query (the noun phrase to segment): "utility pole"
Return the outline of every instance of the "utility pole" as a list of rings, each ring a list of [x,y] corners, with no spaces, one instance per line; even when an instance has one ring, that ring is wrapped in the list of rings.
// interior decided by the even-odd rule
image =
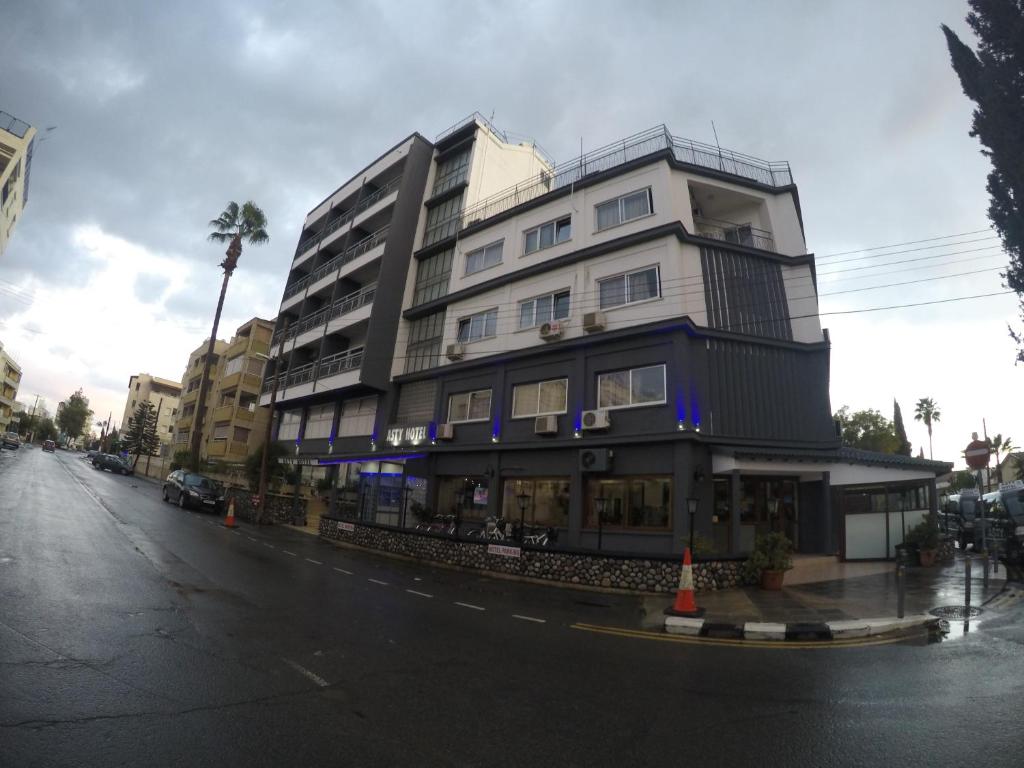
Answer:
[[[156,425],[158,436],[159,438],[159,421],[160,415],[162,411],[162,407],[163,397],[159,398],[159,402],[156,414]],[[147,453],[147,459],[145,473],[148,477],[149,473],[150,462],[152,455],[151,453]]]

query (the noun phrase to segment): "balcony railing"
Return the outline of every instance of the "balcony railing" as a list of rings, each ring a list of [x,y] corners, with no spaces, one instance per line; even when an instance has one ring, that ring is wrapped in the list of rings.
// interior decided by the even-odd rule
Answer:
[[[775,246],[772,233],[766,230],[760,229],[747,224],[739,224],[724,220],[695,216],[694,221],[697,235],[703,237],[757,248],[774,252]]]
[[[458,214],[435,224],[424,238],[424,243],[435,242],[443,237],[429,238],[430,233],[444,232],[448,236],[550,192],[578,182],[589,176],[665,150],[670,150],[677,161],[715,170],[777,188],[793,184],[789,162],[772,162],[687,139],[676,138],[662,125],[608,145],[556,166],[550,172],[542,171],[534,177],[482,200]]]
[[[361,368],[364,352],[364,347],[360,346],[338,353],[324,357],[318,362],[309,363],[277,376],[268,378],[264,383],[261,390],[262,394],[268,394],[273,390],[275,378],[280,386],[290,387],[335,375],[346,371]]]
[[[284,293],[285,300],[299,292],[375,247],[386,242],[389,227],[385,226],[351,246],[343,252],[310,274],[287,287]]]
[[[300,241],[296,249],[295,256],[299,256],[318,242],[326,238],[350,222],[361,213],[374,205],[382,199],[398,189],[401,182],[402,176],[397,176],[382,187],[376,190],[360,200],[354,207],[328,223],[321,231]]]
[[[373,302],[378,284],[374,283],[364,287],[359,290],[341,297],[330,305],[303,319],[288,328],[287,333],[280,331],[274,334],[273,345],[283,340],[287,341],[307,331],[331,320],[353,311]]]
[[[316,363],[312,362],[292,369],[287,373],[286,386],[294,386],[309,382],[314,379],[316,370]]]

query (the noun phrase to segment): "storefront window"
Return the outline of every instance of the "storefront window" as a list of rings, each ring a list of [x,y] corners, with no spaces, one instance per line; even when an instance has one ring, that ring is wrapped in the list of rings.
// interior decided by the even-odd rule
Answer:
[[[600,497],[605,498],[603,526],[607,528],[658,530],[670,530],[672,525],[671,504],[672,482],[670,477],[625,477],[610,479],[591,479],[588,484],[585,527],[598,528],[597,512],[594,499]]]
[[[488,479],[484,477],[438,477],[438,506],[437,513],[441,515],[454,514],[460,521],[473,520],[482,520],[486,517],[489,494],[489,486]]]
[[[795,521],[797,512],[797,483],[793,480],[743,476],[741,480],[740,523],[751,525],[772,523],[772,502],[777,501],[776,514],[779,521]]]
[[[506,479],[503,486],[502,507],[502,515],[506,520],[518,523],[521,514],[517,497],[521,494],[529,496],[523,520],[527,526],[548,527],[567,527],[568,522],[570,485],[568,478],[525,478],[523,479]]]

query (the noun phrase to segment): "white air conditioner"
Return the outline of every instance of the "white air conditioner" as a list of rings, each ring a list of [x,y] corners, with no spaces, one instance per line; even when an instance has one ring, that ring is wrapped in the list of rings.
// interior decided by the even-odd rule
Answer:
[[[600,312],[590,312],[583,315],[583,327],[586,332],[593,332],[603,330],[606,325],[606,319],[604,313]]]
[[[256,403],[257,402],[253,401],[248,404],[247,409],[250,413],[254,413],[256,407]]]
[[[436,435],[436,440],[450,440],[454,439],[454,425],[450,423],[437,424]]]
[[[465,353],[465,345],[461,343],[456,343],[452,344],[449,344],[446,349],[446,357],[450,360],[454,361],[462,359]]]
[[[539,333],[540,338],[544,340],[552,340],[560,338],[563,333],[563,326],[557,322],[545,322],[540,326]]]
[[[544,415],[535,417],[535,434],[542,435],[550,435],[557,434],[558,430],[558,419],[556,415]]]
[[[610,418],[607,409],[596,409],[598,410],[583,411],[581,419],[581,426],[583,430],[597,430],[608,429],[610,426]]]

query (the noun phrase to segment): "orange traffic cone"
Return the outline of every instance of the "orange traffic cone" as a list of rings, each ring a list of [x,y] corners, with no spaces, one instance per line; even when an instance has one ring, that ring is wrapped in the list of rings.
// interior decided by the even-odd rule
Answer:
[[[697,607],[694,596],[691,556],[690,550],[687,546],[684,550],[683,563],[681,569],[676,598],[673,606],[665,610],[666,614],[678,616],[696,617],[703,615],[704,610]]]
[[[236,527],[234,509],[234,500],[232,497],[229,501],[226,517],[224,521],[225,527],[232,528]]]

